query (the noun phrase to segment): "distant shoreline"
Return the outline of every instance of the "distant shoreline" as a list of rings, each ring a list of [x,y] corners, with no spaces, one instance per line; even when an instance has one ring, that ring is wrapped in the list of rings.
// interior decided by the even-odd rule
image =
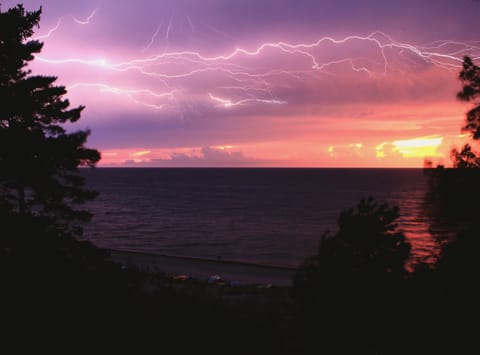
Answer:
[[[264,264],[252,262],[244,261],[219,258],[210,258],[190,256],[180,255],[161,254],[155,253],[151,253],[143,251],[138,251],[123,249],[113,249],[106,248],[110,252],[117,253],[140,254],[138,255],[164,258],[181,259],[190,261],[203,262],[212,263],[210,262],[229,264],[249,266],[262,268],[273,269],[296,270],[296,268],[282,265]]]
[[[213,170],[231,169],[246,170],[424,170],[424,167],[275,167],[247,166],[226,166],[222,167],[214,166],[130,166],[108,165],[106,166],[82,167],[81,169],[89,170],[94,169],[195,169],[200,170],[204,169]]]
[[[292,286],[295,268],[286,266],[269,265],[229,260],[201,258],[185,256],[166,255],[127,250],[110,249],[106,249],[110,255],[111,260],[121,264],[125,267],[137,267],[143,270],[148,271],[162,272],[174,276],[183,275],[201,280],[208,280],[211,276],[218,275],[227,282],[233,285],[242,285],[251,284],[266,285],[288,287]]]

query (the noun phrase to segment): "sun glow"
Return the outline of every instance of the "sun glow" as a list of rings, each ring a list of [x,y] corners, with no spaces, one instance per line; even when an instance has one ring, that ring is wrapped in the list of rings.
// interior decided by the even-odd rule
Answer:
[[[436,150],[443,143],[443,137],[439,136],[428,136],[405,140],[398,140],[393,142],[393,145],[398,151],[403,156],[408,158],[413,157],[438,156],[441,154]]]
[[[151,153],[151,151],[149,150],[145,150],[147,151],[141,151],[133,153],[130,155],[137,157],[143,156]]]

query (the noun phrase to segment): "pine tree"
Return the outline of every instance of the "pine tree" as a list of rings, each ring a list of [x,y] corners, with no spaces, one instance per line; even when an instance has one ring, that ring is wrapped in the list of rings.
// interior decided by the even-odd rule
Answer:
[[[99,151],[85,147],[89,130],[69,132],[61,125],[78,121],[84,106],[70,108],[69,100],[64,98],[66,91],[65,87],[55,85],[56,77],[50,76],[33,75],[27,66],[42,49],[43,43],[31,39],[35,27],[38,27],[42,9],[30,12],[25,10],[22,4],[0,13],[0,212],[24,216],[39,216],[48,218],[65,232],[82,233],[76,221],[88,220],[90,214],[75,207],[94,197],[96,192],[84,190],[84,178],[79,175],[79,167],[93,167],[100,159]]]
[[[480,100],[479,102],[480,94],[480,67],[475,65],[470,57],[466,56],[464,58],[462,70],[459,75],[459,78],[463,86],[461,91],[457,95],[457,99],[464,101],[472,101],[474,104],[474,108],[467,112],[466,117],[466,123],[462,130],[471,133],[474,140],[480,139]]]

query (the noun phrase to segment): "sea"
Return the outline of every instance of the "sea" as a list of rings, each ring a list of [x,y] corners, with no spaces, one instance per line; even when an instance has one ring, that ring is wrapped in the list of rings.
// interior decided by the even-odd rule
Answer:
[[[430,258],[438,252],[438,240],[432,233],[432,221],[426,210],[425,198],[427,179],[422,169],[251,168],[96,168],[82,170],[87,188],[99,191],[99,196],[85,206],[94,215],[90,223],[84,226],[84,238],[101,248],[165,255],[243,262],[265,265],[297,267],[308,257],[317,252],[322,235],[326,232],[335,233],[340,212],[357,205],[360,199],[370,197],[400,207],[399,227],[412,244],[412,259]]]

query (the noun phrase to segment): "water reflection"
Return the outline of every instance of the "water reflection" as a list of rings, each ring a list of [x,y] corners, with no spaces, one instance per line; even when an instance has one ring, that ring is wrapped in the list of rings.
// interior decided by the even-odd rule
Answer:
[[[444,246],[456,238],[456,236],[474,222],[477,209],[475,203],[476,199],[471,197],[473,189],[465,181],[476,182],[480,177],[478,171],[450,170],[444,175],[438,177],[445,186],[438,186],[438,181],[432,180],[432,175],[425,174],[426,187],[424,191],[406,191],[397,194],[391,201],[400,207],[401,216],[399,220],[399,225],[412,245],[411,256],[411,265],[423,262],[429,264],[437,262]]]
[[[411,244],[411,248],[410,266],[420,263],[435,264],[438,260],[443,246],[455,236],[457,232],[462,229],[462,223],[457,219],[453,218],[449,218],[449,215],[440,212],[436,203],[430,199],[428,190],[422,191],[408,191],[400,192],[390,200],[392,204],[399,206],[401,215],[398,221],[399,226]]]
[[[165,254],[215,258],[220,255],[225,259],[239,260],[296,267],[306,258],[317,250],[321,235],[328,230],[335,234],[338,216],[342,210],[356,205],[360,199],[371,196],[380,201],[385,201],[400,208],[399,225],[412,245],[412,263],[423,261],[433,262],[440,252],[441,241],[447,237],[445,222],[435,214],[425,201],[427,181],[421,169],[110,169],[98,169],[93,171],[85,171],[90,187],[100,192],[100,196],[88,206],[95,216],[92,221],[85,229],[85,236],[96,244],[103,247]]]

